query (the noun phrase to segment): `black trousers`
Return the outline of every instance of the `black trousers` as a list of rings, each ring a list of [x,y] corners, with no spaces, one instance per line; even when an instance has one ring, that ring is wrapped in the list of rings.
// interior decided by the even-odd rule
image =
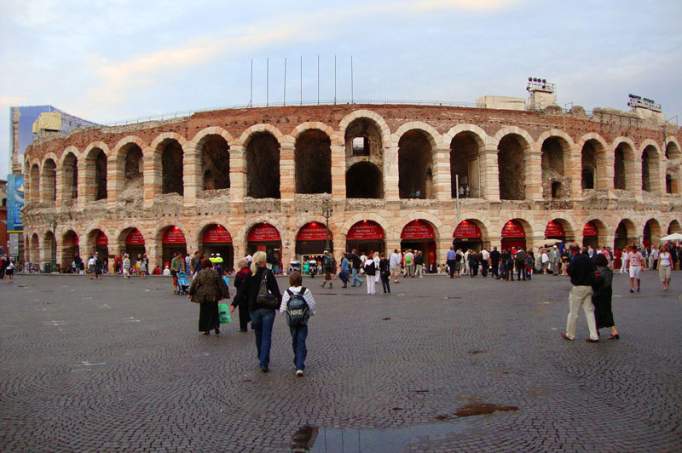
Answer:
[[[382,274],[381,276],[381,280],[384,294],[385,293],[389,293],[391,292],[390,287],[390,274]]]
[[[238,305],[239,310],[239,314],[240,330],[244,331],[248,331],[248,324],[250,321],[250,317],[248,307],[248,302],[243,302]]]
[[[492,276],[496,277],[494,278],[499,278],[499,262],[497,263],[493,262],[492,265]]]

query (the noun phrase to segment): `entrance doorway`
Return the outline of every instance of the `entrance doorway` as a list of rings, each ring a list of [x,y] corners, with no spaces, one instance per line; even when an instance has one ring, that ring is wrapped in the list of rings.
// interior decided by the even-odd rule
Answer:
[[[181,229],[176,226],[169,226],[164,232],[162,238],[162,264],[164,269],[166,266],[170,267],[171,260],[176,253],[180,253],[183,257],[187,255],[186,239],[184,234]]]
[[[479,251],[483,248],[483,239],[480,227],[473,220],[464,220],[458,224],[453,234],[453,245],[456,251],[458,249],[465,250],[469,249]]]
[[[433,227],[429,221],[418,219],[410,222],[404,227],[401,233],[401,250],[409,249],[415,252],[420,251],[423,255],[425,269],[430,270],[434,268],[437,260],[436,253],[436,249],[435,232]]]
[[[206,226],[202,235],[201,235],[199,247],[205,257],[208,257],[214,254],[219,254],[223,261],[222,267],[224,271],[231,271],[234,267],[234,254],[233,241],[231,235],[227,229],[221,225],[216,224]]]
[[[260,223],[253,226],[249,231],[247,235],[247,251],[251,256],[257,251],[262,251],[266,252],[268,264],[272,266],[273,272],[278,273],[282,270],[281,253],[282,246],[280,233],[275,227],[267,223]]]
[[[377,223],[373,221],[364,220],[353,225],[349,230],[346,239],[346,250],[349,252],[355,249],[361,254],[367,254],[377,251],[381,253],[385,253],[385,237],[383,228]]]
[[[521,223],[517,220],[509,220],[503,227],[501,234],[501,246],[502,250],[509,250],[522,248],[522,249],[526,250],[526,235],[525,230]]]

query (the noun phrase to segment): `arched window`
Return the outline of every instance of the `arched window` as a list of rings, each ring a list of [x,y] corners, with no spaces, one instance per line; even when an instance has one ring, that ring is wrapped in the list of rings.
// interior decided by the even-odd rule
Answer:
[[[433,185],[433,172],[432,145],[426,133],[420,130],[413,129],[407,132],[400,138],[398,154],[399,178],[399,197],[405,199],[424,199],[433,198],[434,194]]]
[[[202,172],[203,190],[218,190],[230,188],[230,159],[229,146],[226,140],[220,135],[208,135],[201,140],[198,146],[201,157],[201,166]]]
[[[500,200],[524,200],[526,197],[526,187],[525,176],[526,170],[525,151],[528,147],[527,143],[520,135],[510,134],[503,137],[500,141],[498,147],[498,160],[499,180]]]
[[[246,147],[247,194],[247,196],[255,198],[280,198],[280,145],[276,138],[271,134],[266,132],[259,132],[251,136]]]
[[[300,134],[297,139],[295,147],[296,183],[296,193],[308,194],[331,193],[332,189],[331,166],[331,141],[327,134],[320,130],[314,129],[310,129]]]

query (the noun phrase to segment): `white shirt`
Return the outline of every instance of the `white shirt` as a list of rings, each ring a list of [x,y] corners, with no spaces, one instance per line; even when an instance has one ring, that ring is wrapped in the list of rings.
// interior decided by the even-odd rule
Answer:
[[[302,296],[308,305],[311,315],[315,315],[316,304],[315,300],[310,290],[306,288],[305,292]],[[283,313],[286,312],[287,305],[290,298],[289,292],[285,291],[282,298],[282,302],[279,311]],[[292,293],[296,294],[300,294],[300,292],[303,287],[301,285],[296,287],[290,287],[289,289]]]
[[[549,262],[549,257],[546,252],[545,254],[543,251],[541,258],[541,262],[544,264]]]
[[[487,250],[483,249],[481,253],[482,260],[487,262],[489,258],[489,252]]]
[[[659,258],[660,263],[659,264],[660,266],[669,267],[671,266],[671,254],[668,252],[661,252]]]
[[[396,268],[400,267],[401,263],[401,258],[400,254],[394,252],[394,253],[391,254],[389,263],[391,268]]]
[[[94,266],[96,263],[96,261],[94,257],[93,257],[88,260],[88,266]]]

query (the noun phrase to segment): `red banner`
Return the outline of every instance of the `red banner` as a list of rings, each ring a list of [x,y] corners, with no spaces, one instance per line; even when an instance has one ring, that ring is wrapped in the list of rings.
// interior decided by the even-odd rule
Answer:
[[[595,226],[595,225],[590,222],[584,225],[583,232],[583,237],[596,237],[598,236],[598,232]]]
[[[79,237],[75,233],[71,233],[73,234],[70,234],[64,238],[64,246],[70,247],[71,246],[79,246]]]
[[[261,223],[252,227],[248,234],[247,239],[248,242],[277,242],[281,240],[280,234],[277,229],[273,226],[269,224],[265,223]]]
[[[457,226],[453,234],[453,238],[458,239],[479,239],[482,237],[480,229],[475,223],[470,221],[464,220]]]
[[[99,247],[107,247],[108,245],[108,239],[106,235],[102,232],[100,231],[97,236],[96,239],[96,246]]]
[[[384,240],[384,232],[382,227],[374,221],[363,221],[357,223],[351,227],[347,235],[347,240]]]
[[[415,240],[434,239],[435,235],[432,227],[427,221],[417,219],[410,222],[403,228],[401,235],[401,240]]]
[[[144,237],[138,229],[135,229],[128,233],[126,240],[126,246],[144,246],[145,242]]]
[[[326,225],[316,222],[312,222],[303,226],[298,232],[296,238],[297,241],[326,241],[327,239],[331,240],[331,235],[325,226]]]
[[[548,222],[545,231],[545,238],[565,238],[565,232],[562,225],[558,222],[552,220]]]
[[[522,226],[516,221],[510,219],[504,226],[502,230],[502,235],[501,233],[502,238],[525,238],[525,232]]]
[[[166,231],[163,236],[162,243],[165,245],[185,245],[186,241],[183,233],[181,229],[175,226],[170,226]]]
[[[232,238],[229,232],[226,228],[221,225],[213,225],[206,230],[203,235],[202,242],[204,244],[232,244]]]

